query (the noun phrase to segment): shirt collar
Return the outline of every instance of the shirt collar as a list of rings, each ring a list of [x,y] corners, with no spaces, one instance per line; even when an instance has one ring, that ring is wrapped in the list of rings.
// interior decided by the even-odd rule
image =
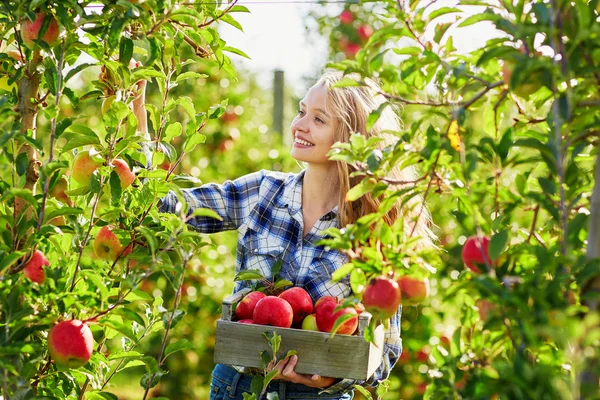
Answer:
[[[297,174],[291,176],[289,183],[285,185],[282,194],[277,199],[277,204],[283,207],[288,206],[289,215],[293,215],[300,211],[302,207],[302,188],[305,171],[304,169]],[[330,220],[338,215],[338,205],[321,219],[326,220]]]

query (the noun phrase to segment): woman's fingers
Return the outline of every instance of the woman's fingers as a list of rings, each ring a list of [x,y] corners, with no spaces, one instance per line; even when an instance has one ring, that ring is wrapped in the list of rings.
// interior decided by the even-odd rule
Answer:
[[[283,370],[282,375],[286,377],[295,377],[296,374],[294,370],[298,360],[298,356],[294,355],[290,357],[288,362],[287,363],[287,364]]]

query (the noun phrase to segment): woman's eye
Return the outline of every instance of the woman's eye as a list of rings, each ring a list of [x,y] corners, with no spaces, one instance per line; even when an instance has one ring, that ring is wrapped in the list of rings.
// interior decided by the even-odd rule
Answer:
[[[324,123],[324,121],[320,118],[318,117],[314,119],[316,120],[316,121],[320,123]]]
[[[304,115],[304,111],[300,110],[298,110],[298,115]]]

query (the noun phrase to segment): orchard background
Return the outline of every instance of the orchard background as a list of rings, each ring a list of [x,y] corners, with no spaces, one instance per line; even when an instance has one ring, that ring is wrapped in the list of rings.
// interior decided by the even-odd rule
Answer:
[[[208,398],[215,320],[219,318],[221,299],[231,292],[236,238],[231,232],[206,237],[187,229],[184,215],[159,215],[155,204],[167,190],[234,178],[261,168],[298,171],[279,135],[269,132],[272,100],[249,73],[230,61],[245,54],[218,34],[223,23],[241,28],[234,18],[247,10],[242,4],[186,1],[6,1],[1,4],[0,135],[0,389],[4,399],[52,398],[63,399]],[[384,227],[378,213],[332,235],[330,245],[353,252],[345,270],[358,297],[370,276],[393,270],[396,274],[430,278],[432,294],[422,305],[404,307],[402,321],[404,352],[389,381],[373,396],[385,398],[545,399],[598,398],[600,210],[598,140],[600,121],[600,1],[461,1],[445,8],[425,1],[385,1],[341,4],[335,17],[318,7],[305,18],[330,40],[330,67],[379,79],[390,105],[400,106],[404,126],[397,146],[381,152],[359,138],[333,152],[332,156],[355,165],[358,184],[352,199],[372,190],[389,199],[420,194],[431,208],[439,250],[414,251],[410,229]],[[75,318],[87,322],[95,339],[91,360],[81,368],[60,369],[48,354],[48,332],[57,322]],[[504,35],[467,54],[459,54],[454,47],[450,28],[489,21]],[[462,244],[473,235],[490,237],[491,264],[480,274],[465,268],[461,260]],[[148,81],[147,102],[153,159],[146,160],[144,138],[130,109],[140,79]],[[396,164],[417,166],[421,177],[400,189],[388,186],[384,172]],[[116,258],[105,260],[94,254],[96,234],[108,225],[118,238]],[[88,182],[78,183],[73,177],[75,156],[87,150],[98,165]],[[44,278],[29,279],[24,268],[36,249],[45,255]],[[131,186],[122,186],[114,160],[123,159],[137,177]],[[22,27],[42,13],[38,28],[47,40],[28,41]],[[57,21],[60,30],[56,41],[51,37]]]

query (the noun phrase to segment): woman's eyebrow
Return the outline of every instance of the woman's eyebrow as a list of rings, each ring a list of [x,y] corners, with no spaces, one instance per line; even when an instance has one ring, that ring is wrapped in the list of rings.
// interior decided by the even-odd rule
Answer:
[[[317,111],[320,112],[326,116],[327,116],[327,115],[326,111],[320,108],[314,108],[312,109]],[[306,104],[302,101],[300,101],[299,105],[306,107]]]

